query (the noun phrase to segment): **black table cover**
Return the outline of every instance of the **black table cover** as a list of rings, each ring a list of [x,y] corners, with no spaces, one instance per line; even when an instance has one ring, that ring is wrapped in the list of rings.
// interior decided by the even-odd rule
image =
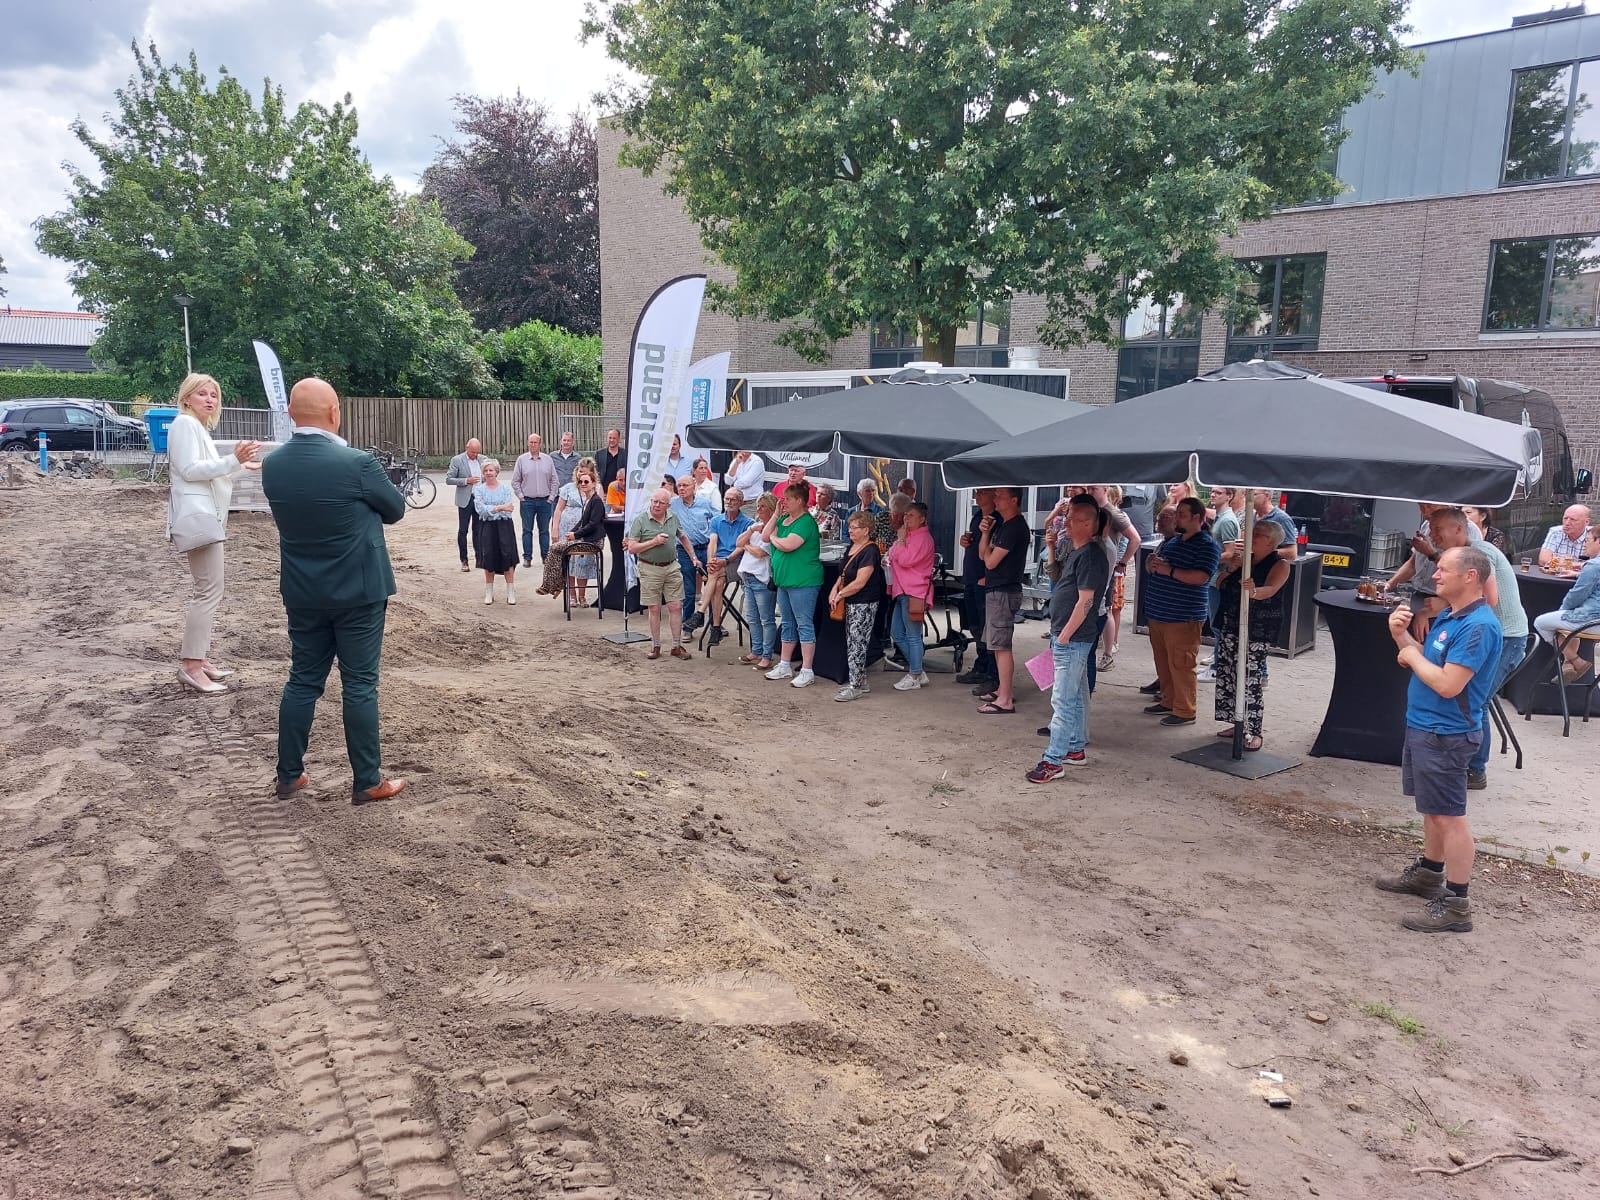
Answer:
[[[1519,713],[1533,712],[1545,715],[1560,715],[1560,695],[1555,684],[1555,648],[1535,637],[1531,637],[1528,660],[1501,690],[1502,697],[1514,705]],[[1517,571],[1518,589],[1531,631],[1535,617],[1559,609],[1574,580],[1548,574],[1535,565],[1527,572]],[[1568,686],[1569,711],[1582,713],[1585,701],[1586,686]]]
[[[620,515],[608,515],[605,520],[606,534],[609,547],[609,570],[603,587],[604,607],[608,610],[622,612],[625,604],[627,613],[636,613],[640,611],[637,585],[630,589],[627,583],[627,574],[623,547],[624,517]]]
[[[817,609],[814,617],[816,638],[812,670],[819,677],[843,684],[848,678],[846,622],[833,620],[829,615],[828,597],[842,570],[842,562],[823,562],[824,581],[817,600]],[[867,657],[868,668],[883,657],[883,639],[881,635],[889,605],[880,604]],[[800,657],[798,646],[792,661],[798,672]],[[782,624],[775,604],[775,618]]]
[[[1355,590],[1326,590],[1314,597],[1328,628],[1335,654],[1335,671],[1328,709],[1310,754],[1397,765],[1401,760],[1406,722],[1406,692],[1412,674],[1396,661],[1397,649],[1386,625],[1390,610],[1386,606],[1358,601]]]

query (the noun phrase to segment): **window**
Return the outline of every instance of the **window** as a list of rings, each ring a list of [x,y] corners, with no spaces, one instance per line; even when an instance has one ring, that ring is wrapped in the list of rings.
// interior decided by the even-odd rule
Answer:
[[[1009,362],[1009,320],[1010,300],[987,301],[974,308],[965,322],[957,327],[956,336],[955,365],[969,367],[1006,367]],[[920,336],[915,329],[887,328],[874,324],[869,339],[869,367],[880,370],[896,368],[923,358]]]
[[[1233,306],[1226,357],[1229,363],[1272,357],[1275,353],[1317,350],[1326,266],[1325,254],[1239,260],[1244,279]]]
[[[1531,331],[1600,331],[1600,234],[1562,237],[1493,242],[1483,329],[1490,332]]]
[[[1575,177],[1600,173],[1600,112],[1596,112],[1596,97],[1600,97],[1600,58],[1523,70],[1514,73],[1502,182],[1507,184]]]
[[[1198,375],[1201,312],[1179,293],[1170,305],[1162,305],[1148,298],[1140,298],[1124,319],[1123,344],[1119,350],[1115,400],[1121,401],[1184,382]]]

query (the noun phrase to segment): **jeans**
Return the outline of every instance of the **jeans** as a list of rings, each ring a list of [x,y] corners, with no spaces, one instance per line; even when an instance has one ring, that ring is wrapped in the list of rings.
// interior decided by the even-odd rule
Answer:
[[[777,651],[777,629],[774,615],[777,597],[775,590],[770,584],[745,575],[742,578],[745,602],[745,615],[750,635],[751,653],[761,658],[771,658]]]
[[[1501,655],[1496,671],[1494,686],[1490,694],[1491,699],[1497,694],[1510,673],[1524,658],[1527,648],[1527,637],[1504,637]],[[1480,719],[1481,741],[1472,758],[1469,769],[1474,772],[1485,772],[1491,751],[1492,729],[1489,707],[1486,703]]]
[[[302,774],[317,702],[323,693],[330,669],[337,658],[341,677],[344,733],[355,789],[366,790],[382,782],[379,740],[378,682],[387,601],[370,605],[332,610],[287,608],[291,655],[290,673],[280,700],[276,779],[285,784]]]
[[[813,644],[815,640],[815,615],[820,586],[803,587],[783,587],[777,589],[777,604],[781,626],[780,635],[783,642],[790,643]]]
[[[679,543],[676,551],[679,568],[682,575],[684,586],[684,594],[682,611],[685,616],[693,612],[697,593],[697,573],[695,568],[696,562],[701,567],[706,567],[708,560],[708,544],[695,545],[693,560]]]
[[[460,560],[462,564],[468,563],[468,538],[470,530],[475,556],[476,554],[477,518],[475,505],[470,502],[464,507],[458,508],[458,525],[457,542]]]
[[[910,597],[903,594],[894,598],[891,619],[891,637],[905,661],[907,674],[922,675],[924,648],[922,623],[912,622],[909,618]]]
[[[1069,752],[1081,751],[1085,748],[1089,734],[1087,673],[1095,648],[1095,643],[1075,641],[1065,645],[1052,637],[1051,646],[1055,670],[1051,696],[1052,708],[1049,742],[1043,756],[1045,760],[1057,765],[1063,764]]]
[[[530,563],[532,558],[532,537],[534,522],[537,522],[541,559],[548,555],[550,543],[549,525],[553,507],[549,500],[542,498],[525,498],[521,502],[520,510],[522,521],[522,555],[525,563]]]

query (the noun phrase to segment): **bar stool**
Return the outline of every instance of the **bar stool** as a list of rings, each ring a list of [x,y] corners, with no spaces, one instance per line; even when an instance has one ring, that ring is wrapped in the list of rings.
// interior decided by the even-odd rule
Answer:
[[[1579,655],[1582,659],[1586,650],[1589,670],[1578,679],[1588,678],[1589,682],[1585,690],[1585,699],[1583,723],[1589,722],[1597,682],[1595,678],[1595,645],[1600,643],[1600,618],[1571,629],[1557,629],[1558,636],[1555,646],[1556,673],[1555,682],[1560,693],[1563,718],[1563,737],[1569,736],[1570,714],[1568,710],[1567,681],[1561,671],[1567,648],[1575,642],[1580,643]]]
[[[592,559],[594,564],[597,619],[603,618],[604,606],[604,568],[602,548],[597,544],[578,542],[567,549],[563,578],[563,606],[567,620],[571,621],[574,586],[572,575],[575,563]]]

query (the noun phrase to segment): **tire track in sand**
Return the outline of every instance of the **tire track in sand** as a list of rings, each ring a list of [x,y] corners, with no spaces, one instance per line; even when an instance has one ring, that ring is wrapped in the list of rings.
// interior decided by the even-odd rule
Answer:
[[[290,817],[291,802],[256,793],[248,781],[259,776],[259,759],[251,742],[232,720],[197,706],[207,743],[227,769],[217,777],[229,780],[215,845],[220,863],[240,902],[236,917],[238,937],[271,999],[263,1013],[280,1073],[297,1091],[310,1144],[294,1155],[294,1169],[258,1173],[254,1200],[308,1200],[359,1193],[388,1200],[462,1200],[465,1193],[430,1107],[419,1094],[402,1040],[381,1015],[382,991],[359,940],[322,868]]]

